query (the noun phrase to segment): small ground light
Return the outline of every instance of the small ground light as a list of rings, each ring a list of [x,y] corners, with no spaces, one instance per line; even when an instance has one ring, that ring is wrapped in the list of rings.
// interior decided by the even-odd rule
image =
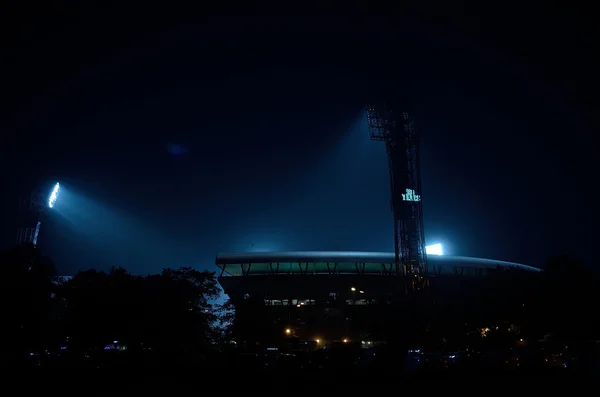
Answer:
[[[351,291],[356,291],[356,288],[355,287],[351,287]]]
[[[316,339],[315,341],[318,345],[320,343],[320,339]]]
[[[285,333],[289,335],[290,333],[291,335],[291,329],[287,328],[286,330],[285,328]]]
[[[348,339],[344,338],[343,341],[345,343],[349,342],[348,341]]]

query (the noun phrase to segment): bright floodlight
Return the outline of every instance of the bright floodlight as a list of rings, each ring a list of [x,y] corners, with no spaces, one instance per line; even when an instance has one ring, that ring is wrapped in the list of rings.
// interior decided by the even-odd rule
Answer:
[[[429,255],[443,255],[443,251],[442,246],[439,242],[438,244],[434,244],[429,246],[426,246],[426,254]]]
[[[52,191],[49,197],[48,205],[50,209],[51,208],[54,206],[58,196],[60,187],[59,183],[57,182]]]

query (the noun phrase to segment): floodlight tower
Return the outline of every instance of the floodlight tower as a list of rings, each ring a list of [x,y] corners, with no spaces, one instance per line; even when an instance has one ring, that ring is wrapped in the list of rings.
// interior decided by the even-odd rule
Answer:
[[[391,192],[391,208],[393,213],[396,274],[408,276],[412,276],[416,279],[423,280],[427,275],[427,259],[424,235],[421,188],[419,145],[419,137],[408,114],[400,109],[387,103],[379,105],[367,105],[366,113],[371,140],[384,141],[387,150]]]
[[[44,216],[49,209],[53,208],[60,193],[60,185],[57,181],[50,190],[44,186],[38,186],[29,196],[23,197],[19,197],[19,224],[17,228],[16,245],[31,244],[36,247],[41,224]]]

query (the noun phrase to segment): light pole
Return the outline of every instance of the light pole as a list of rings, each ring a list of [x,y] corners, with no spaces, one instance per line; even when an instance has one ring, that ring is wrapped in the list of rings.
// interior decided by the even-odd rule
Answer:
[[[45,186],[38,186],[30,195],[23,198],[19,197],[19,217],[16,238],[16,245],[31,244],[36,247],[42,220],[48,209],[53,208],[60,194],[60,183],[56,182],[50,190]]]

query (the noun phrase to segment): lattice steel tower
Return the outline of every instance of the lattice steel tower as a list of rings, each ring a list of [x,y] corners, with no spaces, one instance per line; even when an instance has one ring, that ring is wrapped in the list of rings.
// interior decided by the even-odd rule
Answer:
[[[419,137],[408,114],[393,106],[385,103],[381,105],[367,105],[367,117],[370,135],[371,139],[385,142],[388,159],[391,190],[391,205],[394,221],[395,262],[397,274],[413,276],[422,280],[427,274],[427,259],[425,246],[421,191],[419,144]]]
[[[16,235],[16,245],[27,244],[37,245],[41,224],[48,210],[53,208],[59,194],[60,184],[58,183],[50,187],[45,183],[41,183],[29,196],[19,197],[17,234]]]

